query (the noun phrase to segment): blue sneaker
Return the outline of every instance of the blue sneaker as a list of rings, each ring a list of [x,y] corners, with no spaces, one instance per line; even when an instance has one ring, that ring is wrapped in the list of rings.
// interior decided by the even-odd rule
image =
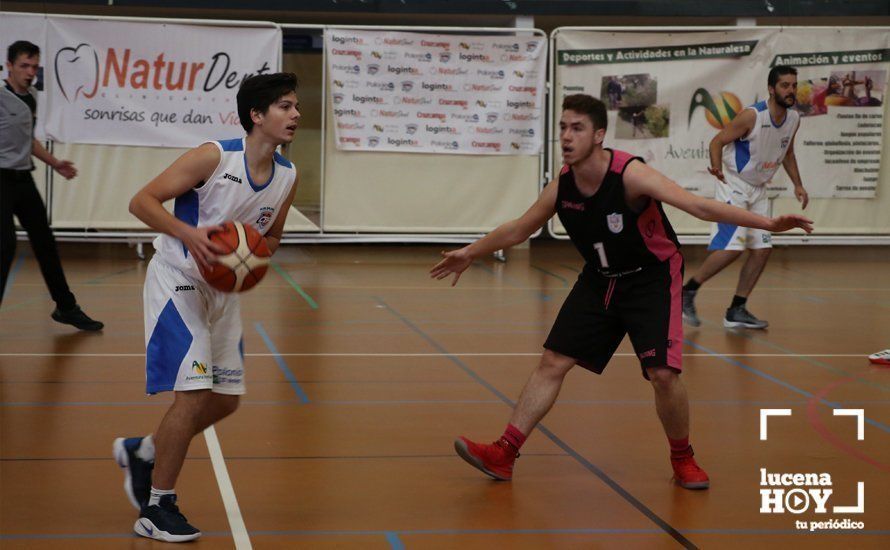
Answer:
[[[139,510],[148,503],[150,495],[152,472],[154,463],[139,458],[136,454],[144,438],[139,437],[131,438],[117,438],[113,444],[113,454],[116,462],[125,472],[124,490],[133,506]]]
[[[139,535],[144,537],[167,542],[185,542],[199,538],[202,534],[199,530],[190,525],[176,504],[176,494],[161,496],[159,504],[151,506],[143,506],[139,517],[134,525],[134,531]]]

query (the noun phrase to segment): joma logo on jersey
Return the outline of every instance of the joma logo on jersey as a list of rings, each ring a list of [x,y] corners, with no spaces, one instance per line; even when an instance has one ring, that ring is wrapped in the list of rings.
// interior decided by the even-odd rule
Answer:
[[[175,288],[175,292],[186,291],[192,291],[196,289],[193,285],[177,285]]]
[[[222,178],[227,179],[235,182],[241,184],[243,183],[241,178],[238,177],[227,173],[226,172]]]

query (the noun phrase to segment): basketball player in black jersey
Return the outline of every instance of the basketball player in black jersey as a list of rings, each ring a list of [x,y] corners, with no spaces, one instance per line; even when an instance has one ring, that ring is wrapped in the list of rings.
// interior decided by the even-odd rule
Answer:
[[[631,154],[602,147],[607,125],[606,107],[601,101],[585,94],[566,95],[559,124],[564,165],[559,177],[548,184],[534,204],[521,217],[501,225],[485,237],[461,249],[443,253],[444,258],[429,273],[438,280],[454,274],[453,285],[474,260],[525,241],[556,213],[586,262],[579,279],[563,305],[545,343],[540,363],[525,385],[503,436],[492,444],[479,444],[461,436],[454,442],[458,454],[476,468],[498,480],[511,480],[515,458],[528,435],[554,404],[566,374],[577,364],[598,374],[603,371],[625,334],[629,336],[645,377],[654,387],[656,409],[670,444],[675,482],[687,489],[706,489],[709,485],[708,475],[696,464],[689,441],[688,395],[679,375],[682,369],[682,345],[681,294],[683,263],[677,238],[661,206],[662,201],[702,219],[780,232],[796,228],[811,232],[813,222],[799,215],[786,215],[771,219],[690,193]]]

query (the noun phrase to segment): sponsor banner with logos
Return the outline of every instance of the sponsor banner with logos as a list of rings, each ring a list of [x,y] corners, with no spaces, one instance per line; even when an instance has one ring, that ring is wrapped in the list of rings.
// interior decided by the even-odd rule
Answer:
[[[46,17],[35,15],[1,12],[0,17],[0,49],[5,62],[9,46],[16,41],[25,40],[37,45],[40,49],[41,55],[37,77],[32,84],[37,90],[38,116],[35,127],[35,137],[41,140],[45,138],[43,119],[46,112],[46,94],[44,90],[44,69],[46,45]],[[4,61],[0,70],[0,79],[6,79],[9,75]]]
[[[542,151],[546,47],[546,40],[539,36],[469,36],[334,29],[326,32],[325,42],[336,144],[340,150],[506,155],[535,155]]]
[[[162,23],[141,23],[106,20],[101,21],[49,17],[47,33],[47,47],[41,61],[45,67],[48,108],[45,123],[47,136],[60,142],[171,147],[192,147],[206,140],[243,136],[236,107],[236,93],[241,82],[248,76],[276,72],[280,66],[281,32],[278,28],[223,27]]]
[[[729,30],[725,32],[679,33],[620,33],[571,30],[557,33],[555,87],[557,112],[564,96],[581,92],[600,98],[607,104],[609,125],[605,145],[635,153],[690,191],[713,197],[716,180],[708,173],[710,140],[744,108],[768,98],[767,77],[771,67],[780,63],[798,68],[798,86],[795,109],[801,114],[801,122],[793,146],[803,184],[811,197],[874,198],[880,171],[887,78],[890,67],[890,34],[884,29],[863,29],[842,34],[833,29],[782,29]],[[782,167],[768,186],[771,196],[793,196],[793,185]]]

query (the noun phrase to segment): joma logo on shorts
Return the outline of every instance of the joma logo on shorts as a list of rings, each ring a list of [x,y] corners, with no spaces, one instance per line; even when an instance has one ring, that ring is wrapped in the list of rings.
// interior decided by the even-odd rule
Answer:
[[[192,285],[179,285],[175,287],[175,292],[195,290],[195,287]]]
[[[653,347],[653,349],[648,350],[640,354],[639,355],[639,359],[644,359],[650,357],[655,357],[656,355],[656,351]]]
[[[232,175],[227,173],[226,172],[222,178],[227,179],[235,182],[240,184],[243,183],[241,178]]]

